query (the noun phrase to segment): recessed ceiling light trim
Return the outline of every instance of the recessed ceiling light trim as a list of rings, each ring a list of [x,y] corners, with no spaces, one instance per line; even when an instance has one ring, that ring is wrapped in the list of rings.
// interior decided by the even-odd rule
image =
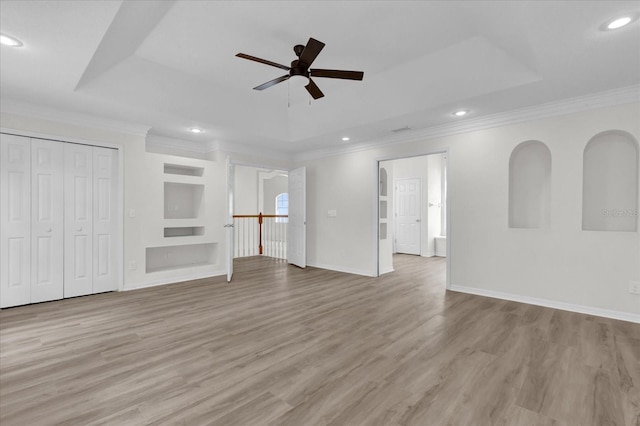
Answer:
[[[23,44],[20,40],[16,38],[3,33],[0,33],[0,44],[5,45],[11,47],[21,47],[24,45]]]
[[[346,141],[345,142],[350,140],[350,138],[345,136],[346,137],[342,137],[342,141]]]
[[[197,134],[203,133],[203,130],[199,128],[193,127],[194,128],[189,128],[190,132]]]
[[[454,115],[456,117],[462,117],[468,114],[468,112],[470,111],[462,109],[464,110],[458,110],[453,112],[452,115]]]

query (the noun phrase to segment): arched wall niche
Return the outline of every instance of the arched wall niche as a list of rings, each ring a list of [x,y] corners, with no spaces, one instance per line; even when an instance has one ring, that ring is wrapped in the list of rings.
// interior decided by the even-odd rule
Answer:
[[[380,169],[380,180],[379,185],[380,183],[379,194],[382,196],[387,196],[387,190],[388,192],[387,185],[387,173],[386,169],[383,167],[381,168]]]
[[[509,164],[509,228],[516,228],[540,229],[550,227],[550,202],[552,157],[550,151],[546,145],[540,141],[530,140],[521,143],[514,148],[511,154]]]
[[[583,188],[582,229],[592,231],[623,231],[634,232],[638,230],[638,176],[639,150],[638,143],[632,135],[626,132],[618,130],[609,130],[596,135],[586,144],[583,155]]]

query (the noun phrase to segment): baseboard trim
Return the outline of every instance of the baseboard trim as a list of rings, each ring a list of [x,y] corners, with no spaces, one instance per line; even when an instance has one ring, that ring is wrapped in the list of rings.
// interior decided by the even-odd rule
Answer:
[[[329,265],[317,263],[307,263],[307,266],[339,272],[370,277],[375,277],[371,273],[360,270],[348,268],[340,267]]]
[[[130,285],[125,285],[122,291],[134,290],[170,284],[178,283],[200,279],[207,278],[211,278],[221,276],[226,274],[226,271],[214,271],[212,272],[205,272],[183,275],[176,277],[170,277],[154,280],[150,280]]]
[[[563,302],[518,295],[471,287],[455,285],[451,285],[449,290],[464,293],[506,300],[551,308],[584,314],[601,317],[625,321],[636,323],[640,323],[640,314],[636,314],[580,305],[577,305]]]
[[[396,270],[392,267],[388,267],[390,268],[382,269],[380,270],[379,274],[381,275],[386,274],[392,272],[393,272]]]

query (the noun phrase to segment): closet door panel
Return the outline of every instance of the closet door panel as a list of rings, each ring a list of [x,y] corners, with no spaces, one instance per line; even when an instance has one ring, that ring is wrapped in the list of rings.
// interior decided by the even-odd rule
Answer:
[[[93,187],[94,194],[93,205],[93,289],[95,293],[118,290],[118,266],[117,233],[117,202],[116,198],[117,188],[117,151],[113,149],[93,147],[93,170],[94,174]]]
[[[92,147],[69,143],[64,143],[65,168],[64,172],[65,212],[64,265],[64,297],[71,297],[89,294],[93,293],[93,162]]]
[[[31,142],[29,138],[11,135],[1,134],[0,139],[0,307],[16,306],[30,303],[30,281],[31,209],[30,190],[31,180]]]
[[[64,243],[63,196],[64,143],[45,140],[32,139],[31,156],[32,183],[31,192],[31,249],[31,303],[60,299],[63,297],[63,247]]]

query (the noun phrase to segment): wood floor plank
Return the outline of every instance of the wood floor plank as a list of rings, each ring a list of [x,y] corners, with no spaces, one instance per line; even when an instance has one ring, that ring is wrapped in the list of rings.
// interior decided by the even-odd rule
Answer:
[[[259,257],[236,260],[234,281],[230,285],[221,277],[119,293],[109,293],[0,310],[0,422],[1,426],[46,425],[270,425],[559,425],[640,425],[640,325],[444,290],[446,259],[399,255],[394,257],[395,272],[371,278],[311,268],[301,269],[273,259]]]

